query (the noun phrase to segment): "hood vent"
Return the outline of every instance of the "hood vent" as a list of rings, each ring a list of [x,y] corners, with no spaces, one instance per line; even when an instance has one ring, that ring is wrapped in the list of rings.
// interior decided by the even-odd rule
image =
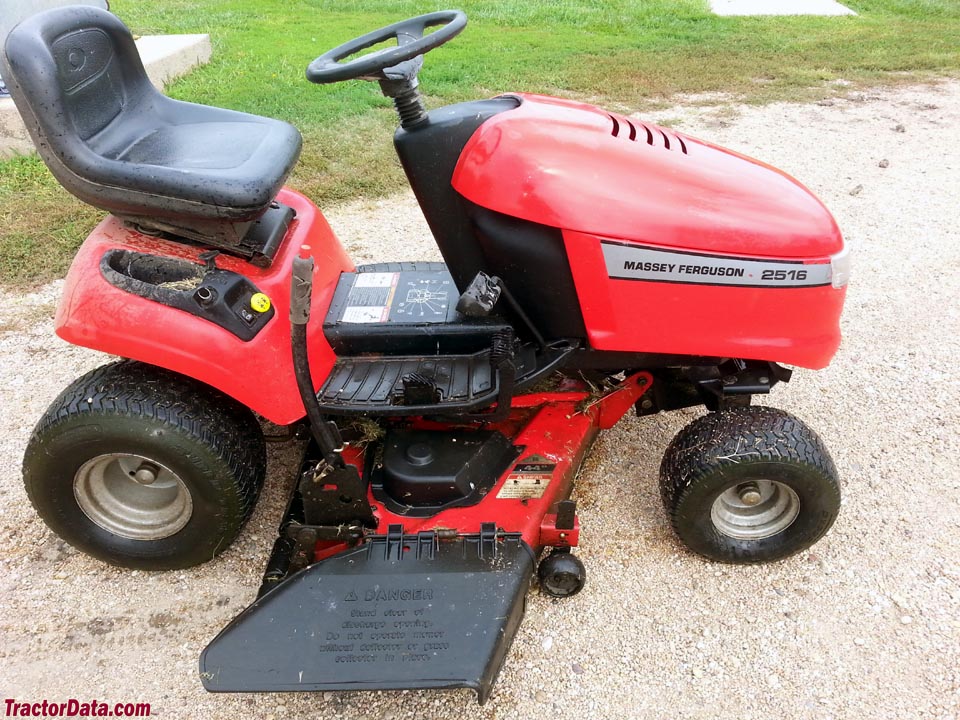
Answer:
[[[680,136],[656,126],[649,126],[636,120],[608,113],[612,124],[611,131],[612,136],[635,142],[640,141],[652,146],[658,146],[668,150],[674,149],[689,155],[686,144]]]

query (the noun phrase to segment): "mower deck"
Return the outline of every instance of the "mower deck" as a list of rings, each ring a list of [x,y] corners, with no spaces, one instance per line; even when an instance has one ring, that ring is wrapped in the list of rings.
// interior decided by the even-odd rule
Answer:
[[[553,391],[516,396],[508,417],[479,430],[420,419],[402,421],[375,443],[345,446],[343,460],[360,472],[371,514],[366,522],[323,521],[353,489],[332,486],[334,473],[315,479],[317,448],[308,446],[298,482],[284,516],[258,599],[219,634],[201,655],[200,668],[204,686],[213,692],[470,688],[485,702],[524,613],[525,598],[540,549],[552,547],[565,552],[579,543],[579,526],[570,494],[577,471],[599,430],[609,427],[652,386],[648,373],[636,373],[597,396],[583,383],[566,379]],[[404,504],[407,496],[419,497],[418,504]]]

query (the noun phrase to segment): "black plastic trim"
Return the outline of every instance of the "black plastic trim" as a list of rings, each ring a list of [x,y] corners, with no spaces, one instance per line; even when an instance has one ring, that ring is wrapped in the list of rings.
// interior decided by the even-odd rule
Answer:
[[[480,502],[523,451],[499,431],[458,429],[438,431],[390,429],[383,440],[381,465],[373,471],[371,485],[374,498],[381,502],[392,512],[410,517],[430,517],[448,508],[473,506]],[[419,449],[426,448],[428,457],[410,459],[409,453],[415,446]]]
[[[245,342],[253,339],[277,313],[272,305],[266,312],[259,312],[251,308],[250,299],[259,289],[244,276],[234,272],[220,269],[206,269],[201,265],[178,259],[118,249],[112,249],[103,254],[99,269],[107,282],[121,290],[157,303],[177,309],[208,321],[223,328]],[[176,289],[176,283],[185,284],[184,289]]]
[[[318,394],[323,413],[328,415],[411,416],[426,414],[452,416],[469,414],[486,408],[498,401],[500,394],[500,373],[492,368],[489,350],[471,355],[356,357],[339,358]],[[522,346],[517,354],[516,393],[564,366],[564,360],[577,348],[576,341],[566,342],[560,341],[541,354],[530,344]],[[396,404],[396,400],[402,393],[402,377],[414,373],[434,379],[445,395],[439,403],[413,405]],[[454,395],[450,392],[455,386],[460,389]],[[459,379],[469,377],[469,385]]]
[[[430,111],[427,122],[412,131],[399,128],[394,135],[395,149],[442,255],[460,291],[465,289],[478,270],[483,269],[485,259],[476,241],[474,228],[468,212],[470,203],[455,191],[451,184],[453,173],[466,144],[483,122],[495,115],[519,107],[520,101],[512,96],[457,104]]]
[[[518,107],[521,101],[515,97],[499,97],[493,99],[452,105],[431,111],[428,122],[411,131],[398,128],[394,139],[396,150],[415,194],[458,289],[463,292],[479,271],[500,277],[537,328],[548,340],[586,337],[585,327],[560,230],[487,210],[471,202],[456,192],[452,185],[452,177],[466,144],[480,126],[492,116]],[[520,333],[526,330],[524,323],[513,322]],[[500,309],[509,319],[517,313]]]
[[[250,226],[237,248],[225,248],[229,252],[233,252],[250,258],[250,262],[256,266],[264,268],[271,265],[282,243],[290,224],[295,216],[295,211],[290,207],[273,200],[265,213]]]
[[[476,318],[463,315],[457,311],[458,291],[444,263],[430,262],[403,262],[360,266],[355,273],[342,273],[323,323],[324,336],[339,357],[368,354],[423,356],[471,354],[489,348],[495,335],[510,329],[509,323],[501,316]],[[356,305],[371,307],[386,307],[387,318],[377,322],[348,322],[343,319],[349,308]],[[390,273],[396,276],[396,287],[361,287],[357,283],[369,273]],[[421,295],[424,290],[434,292],[434,300],[419,306],[409,298]]]

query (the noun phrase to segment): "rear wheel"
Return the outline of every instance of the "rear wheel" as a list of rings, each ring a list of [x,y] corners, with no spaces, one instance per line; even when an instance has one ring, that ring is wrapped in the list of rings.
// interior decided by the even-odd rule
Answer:
[[[252,412],[232,399],[199,382],[159,368],[132,361],[123,361],[98,368],[75,381],[56,399],[35,428],[24,457],[23,474],[27,494],[43,520],[55,533],[74,546],[110,564],[143,569],[168,569],[188,567],[208,560],[226,549],[235,538],[254,507],[265,473],[265,446],[260,427]]]
[[[714,560],[736,563],[752,563],[779,560],[809,547],[829,530],[840,509],[840,490],[836,469],[820,438],[800,420],[781,410],[760,406],[736,408],[709,414],[694,421],[681,431],[668,448],[661,464],[660,479],[661,496],[673,527],[680,539],[692,550]]]

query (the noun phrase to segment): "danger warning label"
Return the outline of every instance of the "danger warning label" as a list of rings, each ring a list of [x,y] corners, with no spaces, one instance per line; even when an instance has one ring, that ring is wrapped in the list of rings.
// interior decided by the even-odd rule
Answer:
[[[523,499],[542,498],[553,476],[555,464],[539,462],[521,462],[514,466],[497,495],[501,499]]]

